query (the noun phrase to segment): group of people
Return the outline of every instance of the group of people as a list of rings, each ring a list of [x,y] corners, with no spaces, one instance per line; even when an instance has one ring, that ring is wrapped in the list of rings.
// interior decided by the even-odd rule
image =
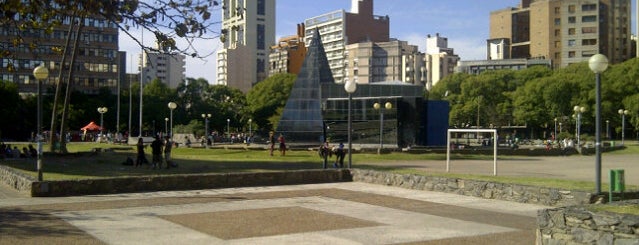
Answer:
[[[17,146],[12,146],[8,144],[4,144],[4,142],[0,142],[0,159],[11,158],[17,159],[18,158],[36,158],[38,153],[36,149],[30,144],[29,143],[28,147],[23,147],[21,151]]]
[[[331,148],[328,142],[326,140],[319,148],[319,156],[323,159],[331,158],[333,154],[334,156],[335,154],[336,158],[333,164],[333,167],[338,168],[343,168],[344,166],[344,158],[346,154],[346,152],[344,148],[344,144],[340,142],[340,144]]]
[[[151,164],[146,158],[145,149],[143,138],[138,138],[137,149],[137,158],[134,165],[136,167],[140,166],[143,164],[150,164],[153,169],[161,169],[164,162],[166,170],[176,165],[171,161],[171,151],[173,144],[169,136],[165,137],[164,141],[157,135],[150,145],[152,153],[152,160]]]
[[[279,142],[279,149],[281,156],[285,156],[287,148],[284,136],[281,133],[277,139],[277,142]],[[275,147],[275,143],[276,141],[275,136],[273,131],[272,131],[270,132],[269,133],[270,155],[273,156],[273,152]]]

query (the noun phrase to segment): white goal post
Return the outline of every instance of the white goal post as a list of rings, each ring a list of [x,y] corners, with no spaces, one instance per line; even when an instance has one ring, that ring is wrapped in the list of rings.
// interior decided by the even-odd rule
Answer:
[[[468,133],[492,133],[493,137],[493,156],[494,154],[493,161],[493,175],[496,176],[497,174],[497,148],[498,144],[497,131],[496,129],[448,129],[447,138],[446,168],[446,172],[450,172],[450,162],[451,140],[451,133],[465,132]]]

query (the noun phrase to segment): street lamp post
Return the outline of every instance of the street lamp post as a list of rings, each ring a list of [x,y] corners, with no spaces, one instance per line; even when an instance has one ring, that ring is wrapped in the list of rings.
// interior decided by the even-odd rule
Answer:
[[[37,86],[37,134],[36,138],[37,142],[37,166],[36,166],[38,174],[38,181],[43,181],[42,168],[43,160],[42,131],[42,93],[41,89],[42,85],[42,80],[48,79],[49,74],[49,70],[44,66],[44,62],[42,64],[34,69],[33,74],[37,81],[38,79]]]
[[[606,120],[606,138],[610,139],[610,128],[609,126],[610,120]]]
[[[173,110],[177,108],[177,104],[174,102],[170,102],[168,103],[168,107],[170,110],[170,130],[169,135],[172,140],[173,138]]]
[[[106,107],[98,107],[97,110],[100,114],[100,137],[103,137],[103,131],[104,127],[103,122],[103,116],[108,110],[108,108]]]
[[[231,136],[230,135],[230,119],[227,118],[227,137],[230,143]]]
[[[356,90],[357,86],[355,81],[347,80],[344,86],[345,90],[348,94],[348,127],[347,125],[348,134],[347,132],[348,138],[348,168],[350,169],[352,166],[352,95]]]
[[[621,134],[622,136],[621,145],[624,145],[625,135],[625,115],[627,115],[629,114],[629,110],[619,109],[618,112],[621,115],[622,119],[622,127]]]
[[[596,140],[595,144],[596,154],[595,166],[596,170],[595,172],[596,182],[596,192],[597,194],[601,193],[601,137],[600,133],[601,111],[601,73],[607,69],[608,65],[608,60],[606,56],[601,54],[594,54],[589,60],[589,68],[595,73],[596,77],[596,121],[596,137],[595,135]]]
[[[246,139],[246,144],[249,145],[250,143],[250,141],[252,137],[252,119],[248,119],[249,127],[249,133]]]
[[[586,111],[585,107],[579,106],[574,106],[573,110],[575,111],[576,115],[576,133],[577,145],[579,148],[580,144],[580,137],[581,121],[581,117],[582,113]]]
[[[557,141],[558,138],[557,133],[557,120],[558,122],[557,118],[554,118],[554,139],[552,140]]]
[[[165,134],[169,135],[168,134],[168,125],[167,127],[169,119],[170,118],[166,118],[166,116],[164,120],[165,120],[165,132],[164,130]]]
[[[381,152],[383,148],[383,128],[384,114],[384,110],[388,110],[392,109],[392,104],[391,102],[387,102],[384,104],[384,108],[383,109],[380,103],[374,103],[373,107],[374,107],[375,110],[380,110],[380,128],[379,135],[380,133],[379,139],[379,143],[378,154],[381,154]]]
[[[209,139],[208,127],[208,123],[209,117],[210,119],[212,115],[210,114],[203,114],[205,113],[201,114],[202,117],[205,121],[205,141],[206,149],[209,149],[208,139]]]

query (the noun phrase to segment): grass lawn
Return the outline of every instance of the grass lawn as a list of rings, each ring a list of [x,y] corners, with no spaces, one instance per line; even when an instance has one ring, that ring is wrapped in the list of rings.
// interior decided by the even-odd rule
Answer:
[[[173,160],[180,166],[169,170],[156,170],[150,169],[146,166],[136,168],[132,166],[126,166],[122,164],[127,157],[136,158],[134,146],[91,143],[72,143],[68,145],[69,155],[61,155],[45,154],[43,162],[44,180],[55,180],[154,175],[176,174],[241,172],[272,171],[313,169],[322,169],[322,161],[316,151],[304,150],[287,151],[286,156],[280,156],[279,152],[274,152],[274,156],[270,156],[267,150],[260,148],[245,149],[241,147],[228,149],[218,148],[212,149],[179,147],[172,150]],[[594,191],[592,182],[541,178],[439,173],[433,173],[409,168],[363,165],[370,161],[427,160],[445,160],[445,154],[428,153],[422,154],[412,154],[397,152],[379,155],[373,152],[352,154],[353,164],[358,168],[362,168],[406,174],[452,177],[497,182],[552,187],[567,189]],[[0,163],[13,167],[29,175],[37,177],[35,159],[20,159],[18,160],[2,160]],[[627,149],[607,154],[628,154],[639,153],[639,145],[628,145]],[[464,158],[471,159],[492,159],[492,155],[455,155],[456,159]],[[114,148],[114,152],[90,152],[95,148]],[[150,147],[146,147],[147,159],[151,160]],[[608,186],[604,184],[601,189],[607,190]],[[510,156],[502,156],[499,158],[507,158]],[[627,189],[637,187],[628,186]],[[17,146],[22,149],[22,144]]]

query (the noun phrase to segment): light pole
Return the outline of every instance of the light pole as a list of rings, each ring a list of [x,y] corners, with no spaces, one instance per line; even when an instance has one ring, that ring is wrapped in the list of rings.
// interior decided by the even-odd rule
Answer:
[[[387,102],[384,104],[384,108],[383,109],[380,103],[374,103],[373,107],[374,107],[375,110],[380,110],[380,128],[379,135],[380,133],[379,139],[379,143],[378,154],[381,154],[381,152],[383,148],[383,126],[384,114],[384,110],[388,110],[392,109],[392,104],[391,102]]]
[[[165,120],[165,132],[164,130],[165,134],[169,135],[168,134],[168,125],[167,127],[169,119],[170,118],[166,118],[166,116],[164,120]]]
[[[106,107],[98,107],[97,110],[100,114],[100,137],[103,137],[103,131],[104,127],[103,122],[103,116],[108,110],[108,108]]]
[[[205,121],[205,141],[206,149],[209,149],[208,138],[209,140],[208,125],[208,119],[211,118],[212,115],[210,114],[203,114],[205,113],[201,114],[202,117]]]
[[[562,122],[559,122],[559,131],[561,134],[562,130]]]
[[[42,168],[43,149],[42,142],[42,93],[41,89],[42,85],[42,80],[48,79],[49,74],[49,70],[44,66],[44,62],[42,64],[34,69],[33,74],[37,81],[38,79],[37,86],[37,134],[36,138],[37,142],[37,163],[38,181],[43,181]]]
[[[345,90],[348,94],[348,127],[347,125],[348,134],[347,132],[348,138],[348,168],[350,169],[352,166],[352,95],[356,90],[357,86],[355,81],[347,80],[344,86]]]
[[[596,140],[595,144],[596,154],[596,158],[595,162],[596,168],[596,192],[597,194],[601,193],[601,137],[600,133],[601,111],[601,73],[607,69],[608,65],[608,60],[606,56],[601,54],[594,54],[589,60],[589,68],[595,73],[596,77],[596,121],[596,137],[595,135]]]
[[[610,139],[610,128],[609,126],[610,120],[606,120],[606,138]]]
[[[168,107],[170,110],[170,131],[169,135],[172,140],[173,138],[173,110],[177,108],[177,104],[174,102],[170,102],[168,103]]]
[[[557,120],[558,122],[557,118],[554,118],[554,139],[552,140],[557,141],[558,137],[557,136]]]
[[[246,140],[247,145],[251,144],[250,143],[250,142],[252,135],[252,119],[250,119],[248,120],[249,126],[249,133]]]
[[[619,109],[618,112],[621,115],[622,119],[622,128],[621,132],[622,138],[621,145],[624,145],[625,135],[625,115],[627,115],[629,114],[629,110]]]
[[[230,119],[227,118],[227,137],[229,140],[230,143],[230,137],[231,139],[230,132]]]
[[[577,145],[579,148],[580,144],[580,137],[581,121],[581,117],[582,113],[586,111],[585,107],[579,106],[574,106],[573,110],[575,111],[576,115],[576,133]]]

